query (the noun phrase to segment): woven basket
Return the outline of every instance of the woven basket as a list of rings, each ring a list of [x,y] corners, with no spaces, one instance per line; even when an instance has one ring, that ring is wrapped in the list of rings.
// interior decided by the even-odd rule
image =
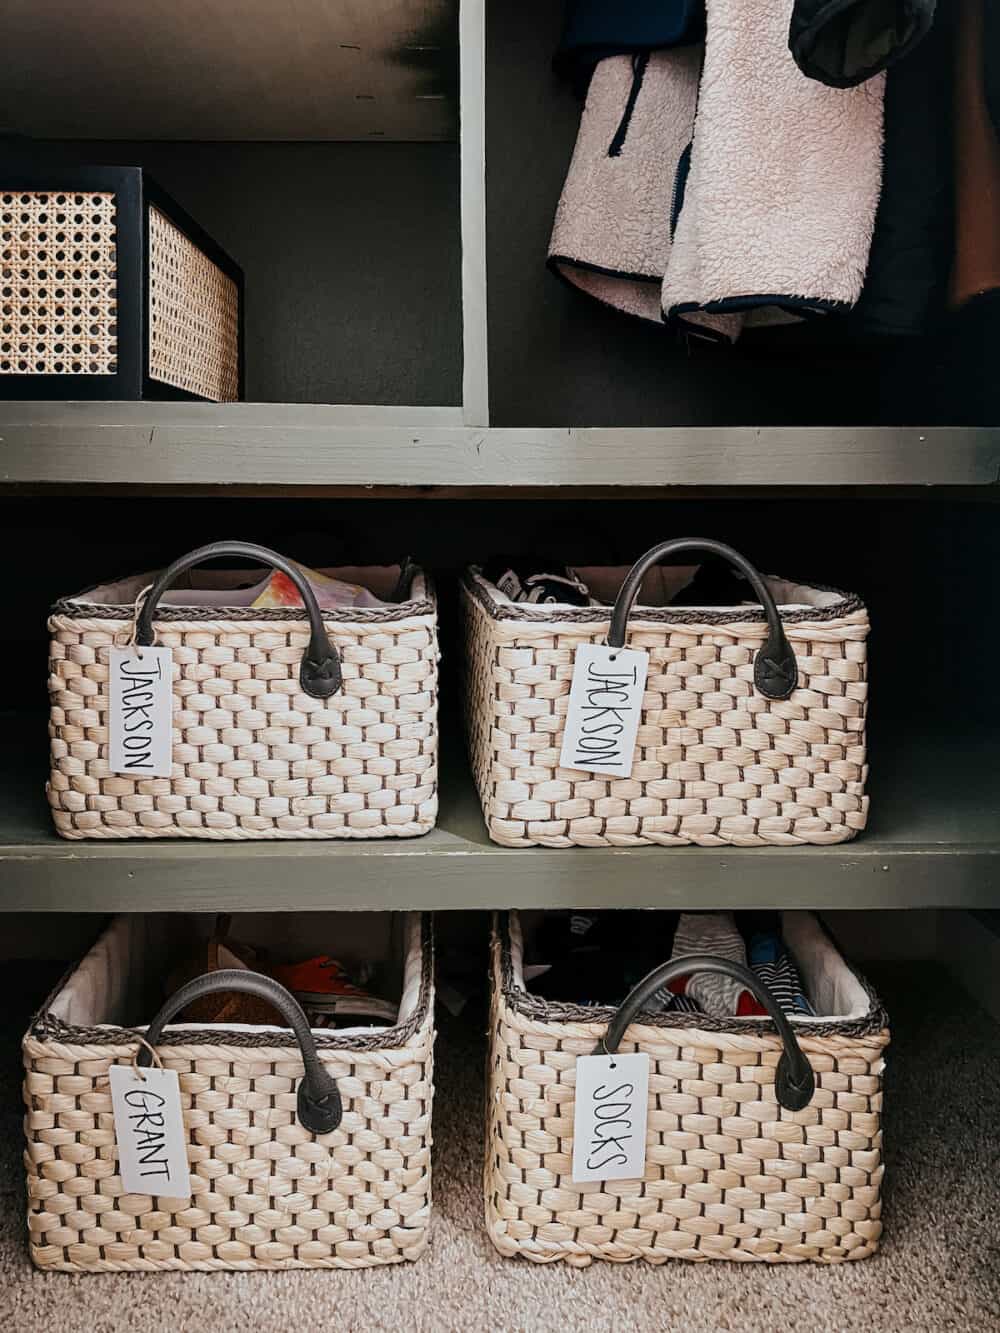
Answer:
[[[385,607],[320,611],[297,568],[272,551],[240,543],[222,543],[193,552],[152,580],[141,576],[56,603],[50,621],[51,775],[47,790],[57,831],[65,838],[366,838],[415,836],[433,828],[437,809],[437,616],[433,591],[420,571],[414,572],[404,601]],[[132,640],[171,647],[173,655],[173,761],[171,777],[139,778],[110,772],[108,722],[108,653]],[[246,607],[160,605],[160,598],[193,564],[220,555],[248,557],[282,569],[297,583],[306,608],[255,609]],[[334,571],[390,596],[401,571],[395,568]],[[263,575],[204,574],[200,586],[219,589]]]
[[[5,161],[0,181],[0,397],[57,398],[237,400],[243,396],[243,275],[236,263],[141,168],[91,166],[39,168],[29,160],[21,164]]]
[[[118,1167],[107,1067],[134,1061],[139,1048],[135,1031],[118,1025],[119,1017],[142,1011],[141,992],[165,975],[156,958],[163,918],[119,917],[36,1017],[23,1042],[28,1222],[32,1260],[40,1269],[80,1272],[366,1267],[418,1258],[425,1247],[429,1222],[433,1031],[432,929],[430,917],[408,916],[400,941],[403,983],[398,1025],[392,1029],[296,1034],[283,1028],[193,1026],[163,1031],[161,1014],[147,1032],[165,1069],[178,1071],[193,1193],[190,1201],[124,1193]],[[314,1133],[303,1127],[301,1094],[312,1046],[318,1055],[320,1079],[335,1080],[342,1118],[331,1132]],[[230,971],[214,974],[231,991],[256,974]]]
[[[784,1045],[773,1022],[766,1019],[720,1020],[683,1013],[637,1012],[554,1003],[527,993],[522,976],[522,935],[517,912],[495,922],[485,1195],[487,1229],[500,1254],[586,1266],[594,1259],[661,1262],[668,1259],[837,1262],[873,1254],[881,1233],[881,1118],[883,1057],[889,1038],[886,1016],[874,994],[848,968],[809,913],[785,913],[785,932],[815,1002],[857,1015],[833,1020],[790,1020],[798,1045],[813,1072],[815,1086],[807,1106],[794,1111],[778,1105],[775,1080]],[[575,1060],[596,1050],[648,1053],[650,1059],[646,1170],[642,1180],[572,1183]]]
[[[528,606],[511,602],[474,567],[464,577],[466,716],[473,771],[491,839],[505,846],[568,846],[830,844],[852,839],[865,825],[869,805],[866,794],[867,611],[856,596],[759,576],[740,555],[716,542],[674,541],[649,552],[631,569],[580,569],[596,595],[616,601],[615,607]],[[605,641],[649,652],[649,668],[631,777],[618,779],[561,767],[559,761],[576,647]],[[761,605],[703,609],[662,606],[692,576],[692,568],[651,568],[660,557],[693,548],[722,555],[750,579]],[[632,610],[641,583],[644,603]]]

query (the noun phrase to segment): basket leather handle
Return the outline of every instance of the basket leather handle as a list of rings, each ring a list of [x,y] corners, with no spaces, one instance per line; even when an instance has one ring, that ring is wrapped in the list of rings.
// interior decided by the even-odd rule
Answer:
[[[164,1028],[174,1016],[195,1000],[219,991],[240,991],[270,1003],[281,1015],[295,1035],[303,1059],[304,1075],[297,1088],[297,1116],[303,1128],[316,1135],[327,1134],[339,1127],[343,1114],[342,1099],[335,1080],[320,1061],[306,1015],[295,997],[277,981],[260,973],[241,969],[223,969],[193,979],[180,987],[163,1005],[150,1024],[146,1034],[148,1046],[157,1046]],[[140,1046],[136,1062],[141,1066],[149,1066],[153,1056],[145,1046]]]
[[[310,641],[300,666],[299,680],[305,693],[316,698],[328,698],[341,688],[342,674],[339,656],[328,636],[316,598],[307,580],[293,563],[270,549],[254,544],[235,541],[221,541],[201,547],[179,558],[159,574],[143,601],[136,622],[136,643],[141,646],[151,646],[154,642],[153,620],[160,598],[176,581],[179,576],[195,565],[220,557],[237,557],[261,562],[283,573],[292,580],[301,595],[310,623]]]
[[[775,1094],[780,1106],[792,1111],[800,1110],[810,1102],[815,1089],[815,1078],[809,1062],[801,1050],[791,1024],[767,986],[746,966],[717,956],[696,954],[677,957],[654,969],[639,981],[619,1007],[607,1030],[605,1037],[597,1044],[593,1054],[615,1054],[626,1029],[654,993],[675,978],[699,972],[708,972],[733,978],[754,994],[775,1024],[784,1046],[775,1074]],[[695,1015],[691,1021],[697,1026]]]
[[[768,639],[758,652],[754,662],[754,682],[760,694],[769,699],[787,698],[797,686],[798,678],[796,659],[786,636],[776,604],[765,580],[746,558],[732,548],[713,539],[691,538],[670,540],[651,549],[635,563],[623,582],[613,609],[607,642],[610,647],[624,647],[628,619],[644,578],[650,568],[667,557],[685,551],[699,551],[717,556],[736,568],[745,576],[765,611],[768,628]]]

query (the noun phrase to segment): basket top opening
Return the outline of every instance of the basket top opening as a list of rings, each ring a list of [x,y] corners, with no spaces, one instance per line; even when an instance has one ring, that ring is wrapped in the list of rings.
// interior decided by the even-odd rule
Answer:
[[[160,600],[161,607],[249,610],[272,571],[265,566],[232,569],[197,566],[184,572]],[[325,566],[316,568],[316,573],[364,588],[385,604],[394,606],[422,600],[427,596],[426,580],[422,572],[413,565],[392,564],[384,566]],[[124,619],[132,615],[138,598],[162,571],[154,570],[103,583],[64,599],[59,607],[94,606],[120,610]],[[290,613],[304,609],[300,605],[286,608]],[[367,608],[353,608],[359,612]]]
[[[695,587],[702,574],[711,567],[703,564],[680,565],[666,564],[653,567],[643,580],[632,614],[641,615],[642,608],[661,609],[674,605],[682,594]],[[850,595],[835,589],[806,584],[766,574],[764,579],[780,609],[787,611],[827,611],[853,601]],[[571,568],[586,586],[597,604],[592,610],[612,607],[631,566],[589,566],[576,564]],[[748,605],[759,606],[750,586],[739,576],[732,572],[727,583],[719,583],[720,590],[736,590],[736,597],[714,596],[710,584],[699,585],[699,600],[683,600],[683,610],[703,607],[715,611],[743,611]],[[483,575],[481,567],[472,566],[472,576],[493,602],[501,606],[523,608],[525,604],[516,602]],[[546,603],[533,609],[548,612],[579,611],[581,607],[568,603]],[[741,585],[746,588],[747,597],[743,598]],[[701,599],[701,587],[705,588],[705,597]]]
[[[214,914],[177,914],[166,918],[129,914],[115,917],[41,1010],[33,1026],[60,1031],[67,1040],[83,1039],[108,1044],[132,1042],[135,1030],[142,1030],[187,973],[177,970],[207,957],[207,941],[217,923]],[[389,1047],[405,1043],[410,1027],[422,1020],[430,1000],[427,982],[430,939],[424,915],[415,911],[385,914],[332,912],[309,914],[241,914],[232,926],[233,938],[258,950],[263,971],[269,963],[292,962],[324,953],[346,965],[350,974],[367,976],[366,989],[397,1006],[396,1021],[389,1027],[369,1027],[362,1016],[351,1027],[314,1029],[320,1044],[329,1047],[361,1040]],[[293,1041],[287,1027],[236,1022],[206,1023],[178,1017],[165,1027],[163,1045],[178,1040],[177,1033],[201,1043],[223,1043],[227,1037],[271,1034],[277,1047]]]
[[[792,1024],[807,1031],[812,1027],[868,1025],[879,1028],[885,1020],[878,997],[845,960],[831,936],[813,913],[805,910],[780,911],[781,936],[798,969],[804,991],[815,1012],[811,1015],[789,1013]],[[525,982],[524,963],[533,957],[534,944],[542,913],[510,911],[505,942],[508,952],[507,999],[548,1011],[552,1021],[579,1021],[608,1022],[615,1009],[602,1005],[586,1006],[587,1020],[580,1019],[578,1004],[543,999],[533,994]],[[669,1011],[642,1011],[634,1020],[639,1023],[692,1028],[720,1026],[749,1031],[770,1024],[769,1018],[753,1016],[718,1020],[699,1014]]]

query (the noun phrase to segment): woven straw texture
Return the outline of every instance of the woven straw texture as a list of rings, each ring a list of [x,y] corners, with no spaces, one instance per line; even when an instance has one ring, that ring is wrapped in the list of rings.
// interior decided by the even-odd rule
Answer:
[[[592,1054],[613,1011],[596,1009],[597,1021],[574,1007],[548,1004],[514,984],[509,936],[502,920],[494,935],[490,1073],[485,1179],[486,1221],[491,1240],[502,1255],[587,1266],[594,1259],[660,1263],[670,1258],[786,1262],[812,1260],[830,1263],[872,1255],[881,1234],[881,1124],[883,1053],[890,1037],[879,1005],[866,1023],[796,1025],[796,1035],[816,1074],[817,1090],[808,1108],[793,1113],[779,1107],[771,1090],[782,1045],[771,1024],[706,1020],[695,1029],[690,1015],[650,1014],[627,1029],[619,1050],[650,1054],[646,1171],[642,1181],[572,1182],[575,1057]]]
[[[116,210],[114,193],[32,192],[0,192],[0,374],[29,375],[113,375],[117,372],[116,243]]]
[[[471,575],[463,582],[467,727],[473,770],[491,838],[504,846],[568,846],[830,844],[852,839],[865,825],[868,808],[865,734],[868,613],[852,601],[843,617],[782,618],[799,666],[799,686],[787,700],[768,701],[753,688],[753,659],[767,632],[763,618],[704,624],[681,613],[636,611],[630,620],[627,646],[649,652],[649,667],[632,776],[623,780],[560,767],[559,760],[575,650],[580,643],[604,641],[610,621],[589,611],[574,618],[565,611],[521,616],[521,607],[501,607]]]
[[[49,620],[51,772],[47,790],[57,831],[65,838],[364,838],[416,836],[433,828],[437,811],[437,618],[432,593],[429,599],[378,610],[325,613],[326,628],[340,655],[344,680],[341,691],[325,701],[304,694],[297,678],[309,635],[304,611],[259,612],[231,609],[189,619],[177,619],[178,608],[164,609],[154,622],[157,643],[173,651],[173,770],[171,778],[137,778],[111,773],[108,763],[109,649],[127,642],[133,624],[102,607],[61,602]]]
[[[424,921],[421,995],[415,1016],[401,1027],[353,1038],[315,1032],[322,1062],[339,1083],[345,1114],[337,1131],[317,1137],[302,1128],[294,1113],[302,1060],[290,1032],[178,1032],[157,1048],[163,1065],[179,1074],[193,1195],[185,1201],[125,1193],[118,1175],[108,1065],[132,1062],[137,1048],[126,1028],[76,1029],[40,1014],[23,1043],[28,1220],[31,1258],[43,1270],[81,1271],[357,1268],[416,1259],[425,1249],[429,1222],[433,1077],[433,954],[429,921]]]
[[[212,401],[237,401],[239,390],[239,295],[236,283],[155,207],[149,208],[149,377]]]

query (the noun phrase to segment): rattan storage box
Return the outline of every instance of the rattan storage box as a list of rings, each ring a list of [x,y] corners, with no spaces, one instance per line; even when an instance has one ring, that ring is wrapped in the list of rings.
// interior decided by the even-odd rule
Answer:
[[[137,167],[7,167],[0,174],[0,398],[183,399],[234,401],[243,397],[243,275],[238,266],[186,212]]]
[[[689,1013],[637,1011],[556,1003],[531,994],[524,988],[522,919],[514,912],[500,916],[494,925],[490,1078],[485,1174],[486,1223],[492,1242],[502,1255],[583,1266],[595,1259],[660,1262],[671,1258],[782,1262],[858,1260],[875,1252],[881,1232],[882,1081],[889,1022],[875,994],[845,963],[817,921],[807,912],[784,912],[783,932],[819,1018],[791,1018],[790,1027],[811,1071],[808,1102],[795,1111],[779,1104],[775,1073],[789,1048],[769,1018],[717,1019]],[[646,1052],[650,1058],[645,1174],[641,1180],[572,1182],[575,1060],[601,1052]]]
[[[417,1258],[425,1248],[429,1228],[433,1078],[433,947],[431,917],[405,913],[389,930],[388,955],[397,976],[398,1019],[394,1028],[306,1031],[301,1050],[297,1034],[289,1028],[186,1024],[153,1031],[142,1026],[160,1009],[169,959],[166,937],[183,925],[180,917],[118,917],[35,1017],[23,1041],[28,1225],[32,1260],[42,1269],[81,1272],[367,1267]],[[193,1196],[183,1200],[124,1192],[120,1178],[108,1070],[111,1064],[130,1064],[138,1057],[138,1031],[147,1032],[163,1067],[178,1072]],[[307,1046],[336,1085],[341,1119],[331,1132],[315,1133],[303,1126],[300,1099]],[[329,930],[326,913],[299,919],[309,948]],[[285,922],[261,920],[257,929],[268,944],[287,927]],[[254,974],[229,971],[215,975],[231,981]]]
[[[47,791],[57,831],[65,838],[370,838],[415,836],[432,829],[437,814],[437,614],[433,588],[413,566],[323,571],[367,588],[388,605],[320,611],[296,567],[275,552],[241,543],[220,543],[191,553],[157,576],[140,575],[58,602],[49,620],[51,773]],[[110,654],[129,641],[172,649],[172,760],[169,777],[112,773],[109,761]],[[269,571],[194,570],[194,566],[217,556],[251,559],[297,578],[306,605],[255,609],[235,591]]]
[[[866,825],[867,610],[855,595],[761,576],[737,553],[712,541],[682,539],[648,553],[634,568],[580,568],[578,573],[602,604],[588,607],[515,604],[472,567],[463,580],[467,730],[473,770],[491,839],[508,847],[569,846],[831,844],[852,838]],[[561,767],[559,763],[575,652],[581,644],[606,642],[648,651],[649,662],[634,762],[628,779]],[[756,605],[673,607],[668,602],[696,572],[694,565],[652,567],[668,547],[671,553],[712,551],[753,575],[760,591],[746,590]]]

